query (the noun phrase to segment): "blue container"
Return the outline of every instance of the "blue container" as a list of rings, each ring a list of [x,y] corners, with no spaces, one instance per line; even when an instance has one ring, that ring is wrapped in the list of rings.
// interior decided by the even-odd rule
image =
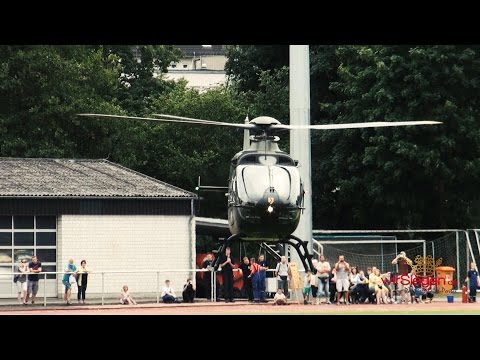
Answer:
[[[453,303],[454,301],[454,295],[447,295],[447,302],[449,303]]]

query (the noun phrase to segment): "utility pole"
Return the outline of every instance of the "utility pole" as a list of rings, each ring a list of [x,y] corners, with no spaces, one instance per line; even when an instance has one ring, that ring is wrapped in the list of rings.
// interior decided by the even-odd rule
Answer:
[[[310,80],[309,49],[309,45],[290,45],[289,53],[290,105],[290,125],[310,125]],[[308,241],[308,250],[312,255],[312,201],[311,168],[311,144],[310,129],[291,130],[290,135],[290,152],[293,158],[299,161],[299,170],[304,186],[305,193],[304,202],[305,209],[302,214],[299,225],[294,235],[305,241]],[[291,252],[300,269],[302,264],[294,250]]]

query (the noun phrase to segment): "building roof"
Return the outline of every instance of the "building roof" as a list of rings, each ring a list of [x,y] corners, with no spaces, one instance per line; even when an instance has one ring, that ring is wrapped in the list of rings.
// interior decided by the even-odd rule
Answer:
[[[225,45],[172,45],[182,50],[185,57],[204,56],[221,55],[225,55]]]
[[[81,198],[195,198],[195,194],[111,162],[107,160],[61,159],[31,158],[0,158],[0,198],[4,197]]]

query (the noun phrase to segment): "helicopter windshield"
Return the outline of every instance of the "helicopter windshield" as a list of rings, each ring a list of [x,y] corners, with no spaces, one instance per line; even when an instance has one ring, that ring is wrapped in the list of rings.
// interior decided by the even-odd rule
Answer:
[[[285,203],[295,204],[300,194],[300,176],[297,168],[293,166],[270,166],[248,165],[241,165],[237,167],[237,173],[238,195],[243,202],[255,202],[262,198],[266,189],[272,186],[279,195],[279,200]]]

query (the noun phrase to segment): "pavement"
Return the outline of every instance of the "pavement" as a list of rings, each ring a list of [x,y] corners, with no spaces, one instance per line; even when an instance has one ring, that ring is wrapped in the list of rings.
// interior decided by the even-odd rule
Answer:
[[[44,303],[44,298],[42,297],[36,299],[34,304],[28,303],[27,305],[19,304],[17,300],[13,298],[5,299],[0,299],[0,312],[7,311],[31,311],[47,309],[58,310],[71,309],[111,309],[126,308],[130,305],[122,305],[117,298],[110,298],[104,299],[104,304],[103,306],[101,298],[88,299],[85,304],[77,302],[76,298],[72,301],[71,305],[67,305],[63,299],[55,298],[46,298],[46,306]],[[154,301],[150,298],[148,299],[136,299],[138,305],[131,305],[131,307],[139,308],[188,307],[194,306],[196,307],[211,306],[212,304],[220,306],[232,306],[249,304],[247,300],[241,299],[231,302],[226,303],[222,300],[215,302],[208,301],[205,299],[195,299],[195,303],[185,303],[181,302],[175,303],[170,303],[166,304],[162,302],[157,303],[155,299]]]

